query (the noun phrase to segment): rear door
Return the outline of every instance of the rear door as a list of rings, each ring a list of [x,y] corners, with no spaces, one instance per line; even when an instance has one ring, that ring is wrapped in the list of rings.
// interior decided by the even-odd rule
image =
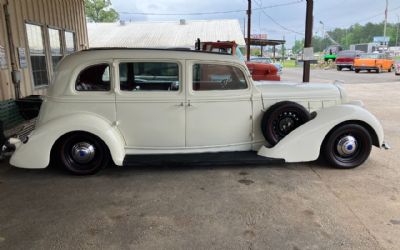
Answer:
[[[116,106],[118,126],[125,139],[128,149],[145,152],[148,150],[154,152],[154,150],[165,150],[185,147],[185,90],[183,82],[184,76],[183,66],[184,62],[176,60],[143,60],[139,61],[132,60],[128,61],[118,61],[116,67],[118,70],[117,78],[116,101]]]

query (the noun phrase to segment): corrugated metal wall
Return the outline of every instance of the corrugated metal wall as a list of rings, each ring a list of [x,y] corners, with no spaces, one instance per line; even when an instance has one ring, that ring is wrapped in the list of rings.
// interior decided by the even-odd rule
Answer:
[[[84,0],[8,0],[13,39],[15,48],[22,47],[26,49],[28,58],[29,52],[27,44],[25,22],[31,22],[35,24],[42,25],[46,28],[49,26],[71,31],[75,32],[76,46],[77,50],[88,48],[88,40],[85,15],[84,10]],[[14,98],[14,89],[10,78],[11,66],[9,54],[6,55],[9,63],[9,70],[0,70],[0,100]],[[33,88],[30,65],[27,69],[22,69],[21,95],[25,96],[33,94],[45,94],[45,88],[37,89]],[[6,29],[3,8],[3,6],[0,11],[0,45],[6,47],[7,54],[9,49],[7,44]],[[46,31],[44,37],[47,44],[48,39]],[[6,0],[0,0],[1,5],[5,4]],[[47,63],[50,64],[50,58]],[[18,56],[17,51],[15,56]]]

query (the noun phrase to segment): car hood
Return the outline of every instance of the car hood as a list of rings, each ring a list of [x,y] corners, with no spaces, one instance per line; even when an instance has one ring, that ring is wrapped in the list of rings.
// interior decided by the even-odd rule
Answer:
[[[280,82],[280,83],[264,81],[260,81],[256,83],[256,87],[262,92],[263,99],[283,99],[287,100],[298,99],[316,99],[320,100],[333,99],[341,99],[344,95],[342,89],[339,85],[335,84],[323,83],[288,83]]]

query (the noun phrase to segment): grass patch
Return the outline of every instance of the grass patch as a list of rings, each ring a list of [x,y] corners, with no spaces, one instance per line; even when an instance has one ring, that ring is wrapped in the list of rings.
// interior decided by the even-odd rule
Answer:
[[[286,68],[291,68],[298,67],[298,65],[296,65],[296,61],[294,60],[285,60],[282,64],[283,67]]]

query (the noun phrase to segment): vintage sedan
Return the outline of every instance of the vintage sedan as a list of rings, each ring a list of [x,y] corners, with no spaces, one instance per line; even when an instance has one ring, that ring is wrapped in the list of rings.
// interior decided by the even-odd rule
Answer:
[[[230,55],[196,51],[141,49],[97,49],[78,52],[65,58],[58,66],[52,82],[41,108],[36,127],[24,141],[12,140],[17,149],[9,160],[13,166],[24,168],[46,168],[51,162],[63,166],[74,174],[93,174],[108,164],[110,159],[118,166],[133,164],[139,156],[155,159],[167,156],[177,159],[183,155],[198,159],[217,157],[219,153],[229,153],[232,157],[243,152],[254,152],[254,156],[289,162],[313,161],[322,156],[332,165],[339,168],[351,168],[361,165],[369,156],[373,144],[380,149],[386,147],[383,130],[378,120],[364,108],[360,101],[349,101],[341,84],[282,84],[253,82],[251,75],[245,63]]]

